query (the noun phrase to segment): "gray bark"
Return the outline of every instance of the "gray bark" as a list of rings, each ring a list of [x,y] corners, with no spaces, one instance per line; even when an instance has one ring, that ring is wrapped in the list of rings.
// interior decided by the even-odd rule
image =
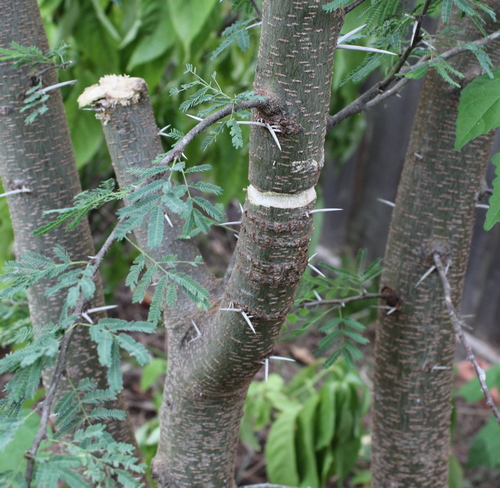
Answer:
[[[88,257],[95,254],[88,223],[85,219],[73,231],[65,231],[64,227],[57,228],[42,236],[33,237],[33,231],[52,220],[53,216],[43,215],[44,211],[72,206],[74,198],[81,190],[60,92],[55,89],[47,102],[48,110],[31,124],[25,124],[26,113],[21,112],[26,91],[33,86],[32,76],[37,69],[31,71],[28,64],[14,69],[11,61],[0,62],[0,173],[5,191],[15,190],[24,186],[32,192],[7,196],[15,238],[14,252],[18,258],[30,251],[54,257],[52,249],[58,244],[68,251],[74,261],[88,261]],[[9,48],[12,40],[24,46],[36,45],[44,53],[48,51],[47,40],[36,0],[19,0],[14,3],[10,0],[0,0],[1,21],[0,26],[0,47]],[[106,370],[99,364],[96,344],[91,341],[86,327],[79,327],[74,333],[68,356],[67,375],[76,386],[81,379],[90,377],[96,380],[101,388],[107,388]],[[45,280],[27,290],[32,323],[35,328],[59,321],[65,297],[65,290],[46,298],[44,293],[46,289],[56,283]],[[110,433],[119,441],[136,444],[131,423],[114,420],[107,423]],[[96,294],[89,308],[105,305],[101,285],[98,279]],[[56,70],[50,70],[43,74],[43,87],[57,83]],[[108,403],[107,408],[125,409],[124,399],[120,396],[119,400]]]
[[[390,316],[381,311],[377,328],[373,426],[372,488],[392,487],[401,488],[447,487],[451,404],[452,370],[455,348],[455,336],[445,307],[442,286],[437,273],[430,274],[418,287],[414,286],[433,263],[433,253],[438,252],[444,261],[451,260],[448,276],[453,292],[454,305],[457,309],[463,285],[474,221],[477,195],[488,161],[493,135],[483,136],[471,142],[458,152],[453,149],[455,126],[460,90],[447,84],[432,71],[426,79],[417,113],[394,209],[384,263],[385,269],[380,284],[394,294],[387,304],[396,306],[398,310]],[[453,60],[453,66],[465,74],[464,86],[480,73],[477,63],[471,56],[462,56]],[[471,25],[462,23],[466,40],[477,35]],[[497,62],[498,43],[491,46],[490,52]],[[490,22],[487,30],[499,28]]]

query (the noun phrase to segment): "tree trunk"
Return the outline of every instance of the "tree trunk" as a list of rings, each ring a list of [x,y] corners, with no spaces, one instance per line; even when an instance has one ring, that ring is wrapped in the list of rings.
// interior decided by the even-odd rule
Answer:
[[[444,488],[448,486],[448,467],[453,359],[455,351],[455,335],[447,314],[441,282],[436,272],[432,273],[417,286],[417,282],[433,264],[433,253],[439,253],[444,261],[451,260],[448,276],[453,292],[453,303],[458,310],[469,251],[478,192],[487,166],[493,135],[483,136],[469,143],[460,152],[454,151],[455,127],[460,90],[446,83],[434,71],[427,75],[417,113],[394,209],[386,252],[384,273],[381,282],[386,292],[394,293],[388,304],[398,308],[389,316],[386,310],[381,311],[377,328],[373,427],[372,488]],[[475,58],[467,55],[453,60],[452,66],[466,74],[462,87],[481,72]],[[462,39],[470,39],[478,34],[470,24],[459,20],[464,31]],[[498,61],[498,42],[491,46],[490,52]],[[499,28],[490,22],[487,31]]]
[[[250,182],[233,271],[225,288],[218,282],[209,282],[212,308],[205,312],[181,305],[166,311],[165,321],[169,334],[168,366],[161,417],[161,436],[152,472],[161,487],[234,487],[234,459],[246,390],[253,377],[271,353],[287,313],[293,303],[296,288],[307,263],[307,253],[312,231],[312,218],[308,212],[314,208],[316,194],[314,189],[324,162],[324,140],[336,40],[343,21],[342,11],[329,15],[320,7],[328,2],[309,0],[275,2],[264,0],[262,35],[254,91],[268,99],[266,106],[255,113],[255,117],[279,128],[280,151],[267,128],[252,127],[250,154]],[[121,166],[130,159],[124,152],[139,153],[138,147],[123,148],[118,135],[124,110],[112,104],[106,110],[107,125],[105,132],[115,165]],[[143,144],[149,136],[142,137],[134,131],[127,134],[127,146]],[[219,311],[220,307],[240,310],[251,316],[252,330],[241,312]],[[146,97],[138,97],[138,103],[130,105],[130,112],[142,110],[141,103],[147,103]],[[169,253],[176,242],[175,233],[162,253]],[[193,321],[202,332],[196,341],[190,341],[196,336]],[[120,180],[123,170],[116,170]]]
[[[15,235],[15,253],[18,258],[30,251],[54,257],[53,248],[58,244],[64,248],[74,261],[87,261],[89,256],[95,255],[88,222],[84,219],[75,230],[67,231],[63,227],[59,227],[42,236],[34,237],[32,232],[51,221],[54,217],[43,215],[45,211],[72,206],[74,197],[81,191],[61,96],[59,90],[51,91],[47,103],[48,111],[30,124],[24,122],[29,112],[22,113],[26,91],[34,86],[34,72],[45,67],[30,69],[29,64],[13,69],[11,61],[0,62],[0,170],[5,192],[26,187],[31,193],[19,193],[8,197],[9,208]],[[0,0],[1,21],[0,26],[0,47],[11,48],[11,42],[16,42],[24,46],[36,46],[45,54],[48,50],[48,44],[36,0]],[[79,327],[73,335],[67,362],[67,375],[76,386],[82,378],[93,378],[98,382],[99,388],[107,389],[107,371],[99,364],[96,344],[91,341],[86,327]],[[58,324],[66,295],[65,289],[49,297],[45,296],[45,291],[55,282],[44,280],[27,290],[32,324],[36,328],[52,322]],[[108,422],[108,430],[118,441],[136,444],[131,423],[113,420]],[[44,88],[57,83],[56,70],[50,69],[42,75]],[[96,295],[89,307],[101,307],[104,303],[101,285],[98,279]],[[125,410],[125,400],[121,397],[115,402],[110,402],[107,407]],[[100,315],[95,313],[94,318],[98,320]]]

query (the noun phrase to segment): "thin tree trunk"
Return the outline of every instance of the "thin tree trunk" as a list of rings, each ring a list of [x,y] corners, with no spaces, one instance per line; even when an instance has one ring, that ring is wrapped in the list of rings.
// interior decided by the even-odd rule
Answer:
[[[74,198],[81,190],[63,105],[59,90],[53,90],[47,103],[48,111],[29,125],[24,122],[29,112],[22,113],[26,91],[33,87],[33,74],[38,68],[31,70],[28,64],[14,69],[10,61],[0,62],[0,170],[5,192],[25,187],[31,192],[7,196],[15,237],[15,253],[18,258],[30,251],[54,257],[53,248],[58,244],[64,248],[74,261],[87,261],[95,253],[88,223],[85,219],[72,232],[59,227],[42,236],[34,237],[32,232],[53,220],[52,216],[43,215],[44,211],[72,206]],[[0,47],[10,48],[13,41],[24,46],[37,46],[44,54],[49,50],[46,36],[36,0],[0,0],[0,10],[2,18],[0,25]],[[91,341],[86,327],[79,327],[74,333],[68,357],[67,376],[76,386],[81,379],[90,377],[97,381],[99,388],[107,389],[107,371],[99,364],[96,344]],[[52,322],[58,324],[66,294],[63,290],[47,298],[45,291],[55,283],[45,279],[28,290],[29,305],[32,323],[35,328]],[[108,422],[108,430],[118,441],[136,444],[131,423],[112,420]],[[96,294],[89,308],[105,305],[101,285],[98,279]],[[56,71],[52,69],[43,74],[43,87],[57,83]],[[126,409],[124,399],[120,396],[119,400],[107,404],[108,408]],[[103,313],[92,316],[97,320]]]
[[[187,309],[184,305],[166,312],[166,323],[169,333],[168,368],[161,414],[161,436],[152,472],[161,487],[234,487],[234,460],[244,400],[249,383],[271,353],[295,294],[296,288],[307,263],[307,253],[312,231],[312,218],[308,213],[315,205],[315,187],[324,161],[324,139],[336,40],[343,21],[342,11],[329,15],[321,8],[324,3],[313,0],[283,1],[264,0],[262,35],[254,91],[268,99],[267,105],[254,116],[280,128],[280,150],[267,129],[252,127],[250,154],[250,182],[233,271],[224,291],[218,283],[211,288],[211,309],[207,312]],[[118,135],[110,134],[122,128],[118,121],[125,111],[112,104],[106,110],[107,123],[106,134],[115,165],[121,166],[129,159],[125,152],[140,154],[138,147],[123,148]],[[126,146],[144,143],[150,135],[142,137],[129,126]],[[238,309],[251,316],[252,330],[241,312],[219,311],[221,307]],[[201,331],[201,338],[191,341],[196,335],[193,321]],[[174,233],[168,246],[176,246]],[[146,97],[137,97],[139,107]],[[143,110],[133,104],[129,110]],[[118,177],[122,180],[122,170],[117,170]],[[173,252],[165,247],[162,252]]]
[[[486,171],[493,135],[483,136],[471,142],[459,152],[453,150],[456,119],[460,90],[447,84],[434,71],[427,75],[415,121],[396,201],[387,245],[382,286],[394,294],[388,304],[398,309],[390,315],[381,310],[377,329],[373,429],[372,468],[372,488],[444,488],[448,486],[448,468],[453,360],[455,351],[455,336],[447,314],[441,282],[437,273],[432,273],[417,286],[417,282],[433,264],[433,253],[439,253],[444,261],[452,260],[447,276],[452,286],[454,305],[458,308],[463,284],[475,214],[475,207],[481,179]],[[468,55],[453,60],[452,65],[465,74],[462,87],[481,72],[476,59]],[[477,36],[477,30],[468,23],[458,20],[464,30],[462,40]],[[497,62],[499,44],[495,43],[489,51]],[[499,28],[490,23],[487,30]]]

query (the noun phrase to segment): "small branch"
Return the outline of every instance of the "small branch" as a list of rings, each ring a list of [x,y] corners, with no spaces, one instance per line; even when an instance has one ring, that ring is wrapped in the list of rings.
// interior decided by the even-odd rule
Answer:
[[[262,21],[262,13],[260,8],[256,0],[251,0],[251,2],[257,14],[257,17],[259,22]]]
[[[460,319],[454,308],[451,297],[451,288],[448,280],[446,276],[446,269],[441,260],[439,253],[435,252],[433,257],[442,283],[443,290],[445,297],[445,302],[452,325],[456,334],[462,343],[467,353],[467,358],[472,364],[475,370],[484,396],[487,404],[492,411],[500,426],[500,414],[493,401],[485,381],[485,372],[479,365],[473,353],[472,349],[465,336]]]
[[[367,110],[401,90],[410,79],[405,77],[399,79],[399,75],[403,75],[414,71],[421,68],[425,64],[430,65],[432,56],[426,55],[419,60],[416,64],[411,67],[405,68],[398,72],[393,70],[385,79],[378,82],[343,109],[336,114],[327,118],[327,131],[331,130],[342,121],[351,116]],[[478,46],[484,46],[500,38],[500,31],[496,31],[488,36],[470,43]],[[440,57],[444,59],[449,59],[468,50],[465,46],[458,46],[441,54]],[[398,61],[397,66],[402,64]]]
[[[161,162],[162,165],[167,165],[176,159],[179,159],[187,146],[194,138],[207,128],[223,118],[233,113],[241,110],[245,110],[253,108],[258,108],[264,106],[267,102],[264,100],[249,100],[234,105],[230,105],[219,110],[208,116],[200,122],[177,142],[173,148]]]
[[[386,298],[389,296],[384,293],[365,293],[360,295],[348,297],[343,299],[333,299],[319,300],[305,303],[302,307],[309,308],[321,305],[343,305],[343,304],[355,301],[367,299],[371,299]]]
[[[344,13],[346,14],[353,10],[363,3],[364,3],[365,0],[355,0],[350,4],[345,7],[344,8]]]
[[[72,336],[76,328],[72,327],[64,336],[60,345],[60,349],[52,380],[43,403],[40,417],[40,424],[33,442],[31,446],[24,456],[27,457],[27,464],[25,477],[27,488],[30,488],[32,479],[36,454],[42,441],[45,439],[47,427],[52,407],[58,387],[66,368],[67,355]],[[112,245],[117,228],[117,225],[113,230],[96,256],[92,257],[91,261],[94,269],[91,279],[95,281],[102,261]],[[86,301],[82,292],[75,308],[75,313],[77,320],[81,319],[84,312],[84,308]]]

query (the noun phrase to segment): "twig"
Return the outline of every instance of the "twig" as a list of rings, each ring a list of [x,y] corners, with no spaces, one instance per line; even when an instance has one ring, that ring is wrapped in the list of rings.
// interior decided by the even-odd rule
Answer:
[[[204,130],[219,120],[237,111],[261,107],[267,103],[265,100],[247,100],[234,105],[227,106],[211,114],[201,121],[177,142],[173,148],[159,164],[167,165],[176,159],[180,158],[187,145],[198,135]]]
[[[355,0],[355,1],[345,7],[344,8],[344,13],[346,14],[353,10],[363,3],[364,3],[365,0]]]
[[[347,118],[358,113],[365,111],[401,90],[402,88],[410,79],[405,77],[398,80],[399,75],[403,75],[414,71],[421,68],[424,64],[431,65],[431,57],[427,55],[421,58],[416,64],[410,67],[396,71],[392,70],[388,76],[375,84],[369,89],[355,100],[334,115],[327,118],[327,131],[331,131],[334,127]],[[440,54],[440,58],[448,59],[469,50],[466,46],[458,46]],[[484,46],[500,38],[500,31],[497,31],[484,38],[472,42],[470,43],[479,46]],[[397,66],[402,65],[398,60]]]
[[[474,355],[471,347],[466,338],[462,328],[462,324],[460,319],[454,308],[451,297],[451,287],[446,275],[446,269],[443,264],[439,253],[435,252],[433,256],[442,284],[443,290],[445,297],[445,302],[455,333],[460,339],[467,353],[467,358],[472,364],[475,370],[484,396],[487,404],[492,411],[500,426],[500,414],[493,401],[485,381],[485,372],[479,365]]]
[[[27,488],[30,488],[32,479],[35,457],[41,443],[46,438],[46,432],[51,410],[59,384],[66,368],[67,355],[72,336],[76,328],[72,327],[64,336],[60,345],[60,349],[52,380],[43,403],[40,417],[40,423],[35,437],[31,446],[24,456],[27,457],[27,464],[25,477]],[[91,278],[94,282],[99,271],[99,267],[114,241],[114,237],[117,230],[117,225],[106,240],[99,252],[91,259],[94,269]],[[78,300],[74,313],[77,321],[83,316],[86,301],[82,292]]]
[[[251,2],[257,14],[257,17],[259,21],[262,21],[262,14],[261,10],[258,5],[256,0],[251,0]]]
[[[325,299],[314,301],[308,302],[302,305],[302,306],[306,308],[310,308],[321,305],[342,305],[350,302],[367,299],[387,298],[389,295],[382,293],[364,293],[359,295],[349,297],[341,299]]]

